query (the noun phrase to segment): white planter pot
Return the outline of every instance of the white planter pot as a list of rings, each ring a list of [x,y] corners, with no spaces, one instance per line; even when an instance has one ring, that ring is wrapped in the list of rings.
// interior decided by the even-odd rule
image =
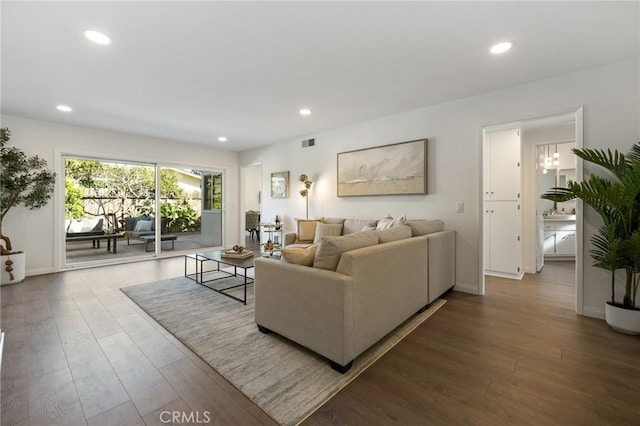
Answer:
[[[1,263],[0,264],[0,285],[6,285],[18,283],[25,279],[26,260],[26,256],[24,252],[20,252],[15,254],[5,255],[0,256]],[[6,271],[6,263],[7,259],[13,261],[12,268],[13,279],[11,279],[10,273]]]
[[[632,334],[635,335],[640,334],[640,310],[628,309],[623,308],[612,305],[608,302],[605,305],[605,318],[608,325],[614,330],[628,334]]]

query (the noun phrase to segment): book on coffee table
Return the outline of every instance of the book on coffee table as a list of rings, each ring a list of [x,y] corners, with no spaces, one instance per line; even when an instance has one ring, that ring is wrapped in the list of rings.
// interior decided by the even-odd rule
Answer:
[[[223,252],[221,256],[224,258],[235,258],[242,259],[252,257],[254,253],[250,250],[245,250],[239,253],[235,251],[231,250],[226,250],[228,251]]]

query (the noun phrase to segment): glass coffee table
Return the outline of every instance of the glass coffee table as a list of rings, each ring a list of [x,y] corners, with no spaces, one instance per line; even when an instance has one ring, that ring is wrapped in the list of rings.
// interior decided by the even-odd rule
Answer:
[[[230,258],[221,256],[226,250],[218,251],[202,252],[194,254],[185,255],[185,277],[195,280],[199,284],[204,286],[214,291],[241,302],[246,305],[247,297],[247,285],[253,283],[255,280],[247,275],[248,270],[254,268],[254,258],[256,255],[242,259],[238,258]],[[236,282],[231,285],[220,288],[216,288],[207,284],[217,281],[232,278],[230,277],[240,278]],[[227,291],[243,286],[244,293],[244,297],[241,298],[231,294]],[[195,260],[195,274],[188,274],[187,269],[187,263],[189,259]],[[211,261],[216,262],[216,269],[204,271],[204,263]],[[209,279],[205,279],[205,274],[218,272],[224,275]],[[228,267],[233,267],[233,273],[227,270],[221,269],[221,265]],[[238,274],[241,269],[242,273]]]

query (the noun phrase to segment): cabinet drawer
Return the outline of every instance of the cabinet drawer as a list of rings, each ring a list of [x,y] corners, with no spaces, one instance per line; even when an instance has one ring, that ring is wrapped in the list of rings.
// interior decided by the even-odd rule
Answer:
[[[555,224],[557,232],[558,231],[574,231],[576,230],[576,226],[574,221],[570,221],[572,222],[559,222]]]

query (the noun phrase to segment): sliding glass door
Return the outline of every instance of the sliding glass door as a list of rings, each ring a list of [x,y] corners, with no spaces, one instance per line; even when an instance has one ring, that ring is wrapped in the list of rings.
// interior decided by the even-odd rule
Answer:
[[[154,164],[65,156],[64,161],[65,189],[64,256],[66,268],[91,263],[113,263],[133,258],[153,257],[157,253],[170,254],[222,246],[222,172],[201,171],[194,168],[159,166]]]

